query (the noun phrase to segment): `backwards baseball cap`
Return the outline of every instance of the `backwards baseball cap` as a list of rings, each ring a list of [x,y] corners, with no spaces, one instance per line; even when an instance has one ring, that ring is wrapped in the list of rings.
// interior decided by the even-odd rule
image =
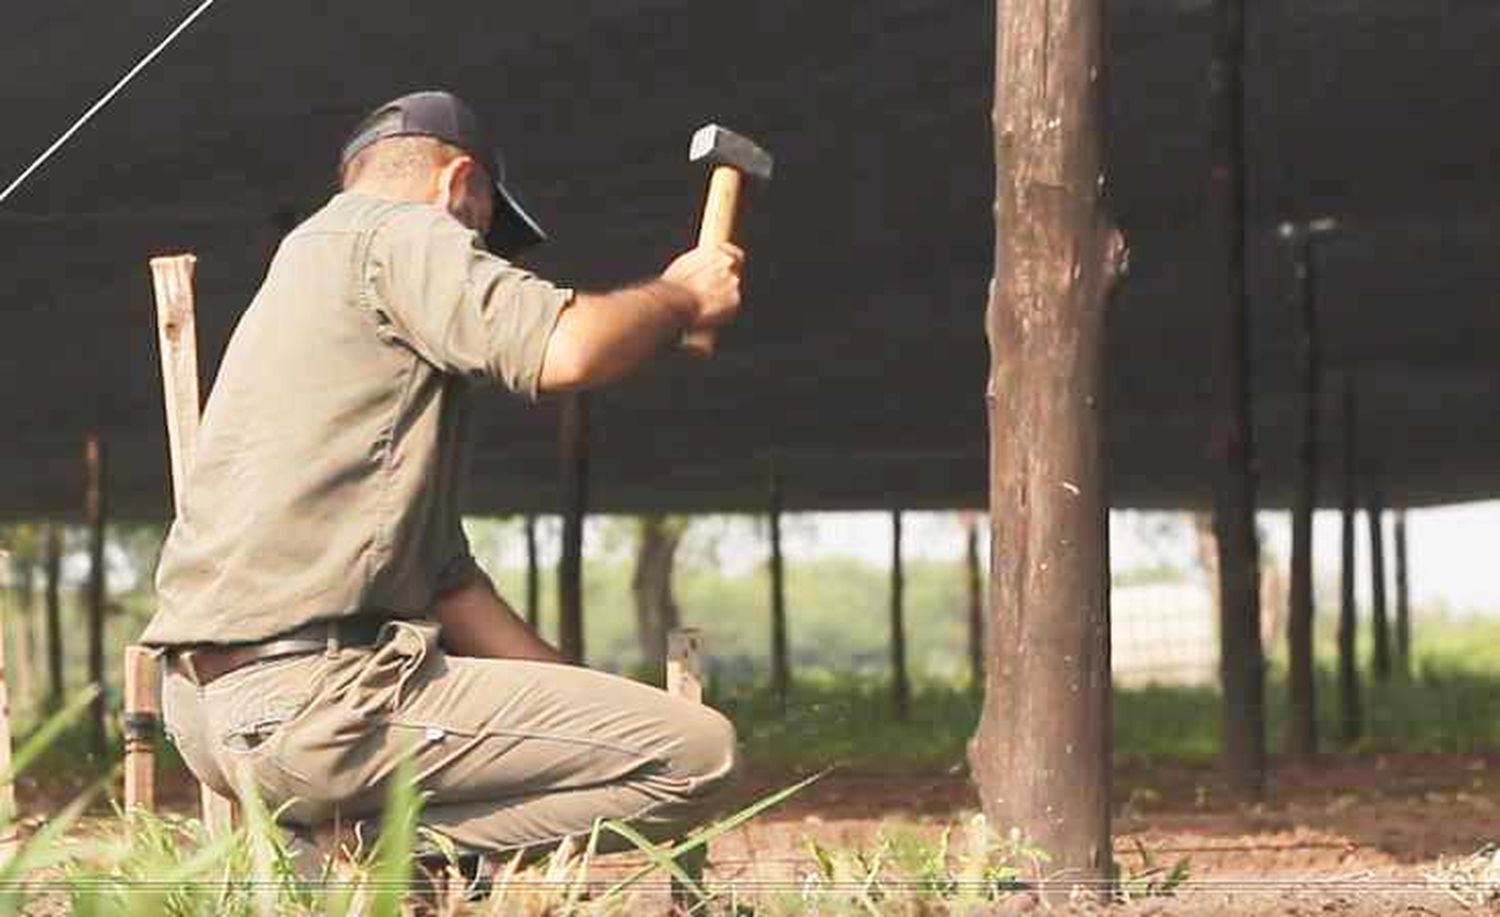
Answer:
[[[546,234],[504,183],[503,160],[488,138],[473,111],[461,100],[450,93],[441,91],[423,91],[409,94],[381,105],[366,117],[356,128],[341,152],[341,167],[348,164],[357,154],[377,141],[397,136],[429,136],[461,149],[481,164],[495,185],[494,216],[485,241],[493,252],[506,256],[513,256],[546,240]]]

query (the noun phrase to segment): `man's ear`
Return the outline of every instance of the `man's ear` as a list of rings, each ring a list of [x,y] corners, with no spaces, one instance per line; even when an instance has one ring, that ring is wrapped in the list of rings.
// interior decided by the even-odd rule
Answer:
[[[453,158],[439,170],[437,177],[437,204],[445,209],[451,210],[450,202],[463,199],[467,184],[476,167],[475,161],[469,155],[460,155]]]

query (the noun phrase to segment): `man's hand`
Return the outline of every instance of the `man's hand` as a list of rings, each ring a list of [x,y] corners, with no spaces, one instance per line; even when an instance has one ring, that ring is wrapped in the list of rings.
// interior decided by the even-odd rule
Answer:
[[[687,330],[694,331],[719,328],[732,320],[740,309],[740,279],[745,256],[743,251],[732,243],[724,242],[692,249],[675,259],[662,274],[662,279],[683,287],[692,293],[699,306],[697,316]]]

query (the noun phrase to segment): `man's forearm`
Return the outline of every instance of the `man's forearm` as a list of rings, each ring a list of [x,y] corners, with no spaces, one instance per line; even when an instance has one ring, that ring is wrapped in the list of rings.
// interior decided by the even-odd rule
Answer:
[[[560,663],[566,661],[530,628],[498,594],[486,576],[471,583],[443,594],[435,601],[434,614],[441,626],[441,641],[445,650],[453,655],[492,658],[522,659]]]
[[[677,342],[696,314],[697,306],[693,293],[674,283],[659,280],[602,294],[578,294],[573,303],[563,311],[548,343],[540,383],[542,391],[556,391],[608,383],[630,372],[667,344]]]

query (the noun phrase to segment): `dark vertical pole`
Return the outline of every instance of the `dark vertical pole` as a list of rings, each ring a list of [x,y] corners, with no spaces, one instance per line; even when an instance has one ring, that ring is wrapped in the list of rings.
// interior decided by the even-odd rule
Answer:
[[[1320,401],[1320,356],[1317,337],[1314,262],[1311,237],[1306,227],[1290,231],[1295,254],[1296,301],[1294,311],[1296,327],[1297,377],[1296,381],[1301,410],[1295,485],[1291,510],[1292,535],[1287,636],[1289,664],[1289,715],[1286,737],[1287,753],[1293,760],[1305,760],[1317,753],[1317,714],[1313,640],[1314,596],[1312,561],[1313,539],[1313,516],[1317,503],[1317,437]]]
[[[105,530],[107,508],[104,481],[106,459],[104,447],[97,434],[90,434],[85,442],[86,488],[86,516],[90,533],[90,570],[87,595],[88,621],[88,665],[90,681],[100,690],[92,705],[92,726],[91,739],[93,751],[102,757],[107,749],[107,710],[105,702],[104,638],[106,583],[104,562]]]
[[[1383,498],[1378,482],[1372,484],[1369,505],[1367,510],[1370,544],[1372,600],[1372,625],[1373,644],[1372,667],[1375,680],[1380,683],[1388,682],[1391,672],[1390,628],[1387,610],[1385,580],[1385,560],[1383,524],[1384,514]]]
[[[969,513],[966,520],[967,538],[966,564],[968,599],[968,636],[970,683],[975,692],[981,690],[984,682],[983,631],[984,597],[979,545],[979,514]]]
[[[1397,672],[1403,678],[1411,676],[1411,629],[1409,595],[1409,579],[1407,529],[1407,512],[1403,509],[1396,513],[1394,522],[1396,599],[1395,618],[1395,648]]]
[[[1242,798],[1253,800],[1263,797],[1265,782],[1264,667],[1260,635],[1259,554],[1255,524],[1256,495],[1253,434],[1250,418],[1248,307],[1245,291],[1245,195],[1243,110],[1244,0],[1216,0],[1214,52],[1209,74],[1212,170],[1210,186],[1217,259],[1216,336],[1214,395],[1216,400],[1214,517],[1219,555],[1220,637],[1223,696],[1222,762],[1232,789]]]
[[[890,639],[893,707],[897,718],[904,721],[909,718],[910,704],[910,690],[908,678],[904,610],[903,528],[901,510],[892,510],[892,548],[890,598]]]
[[[539,574],[538,570],[535,515],[527,514],[524,520],[524,528],[527,562],[526,577],[525,610],[527,624],[535,631],[540,626],[539,603]]]
[[[580,391],[569,395],[563,401],[560,429],[564,502],[562,547],[559,568],[559,650],[564,658],[576,664],[582,664],[585,658],[581,578],[583,526],[587,503],[588,463],[588,396]]]
[[[1338,675],[1341,703],[1342,738],[1347,743],[1353,743],[1361,736],[1363,719],[1356,651],[1357,629],[1355,593],[1356,431],[1356,399],[1352,374],[1346,372],[1343,379],[1344,447],[1343,461],[1341,598],[1338,631],[1339,666]]]
[[[781,516],[783,499],[780,463],[773,458],[770,469],[768,511],[768,521],[770,544],[771,634],[772,679],[773,691],[781,713],[786,711],[790,687],[784,574],[781,532]]]
[[[63,530],[61,524],[54,522],[48,524],[45,559],[45,602],[47,645],[47,658],[49,685],[47,706],[49,710],[59,709],[64,702],[65,686],[63,658],[60,595],[60,582]]]
[[[996,3],[997,61],[993,122],[996,165],[994,268],[986,321],[990,350],[988,399],[990,519],[993,533],[985,694],[982,717],[969,753],[981,803],[989,824],[1006,826],[1049,854],[1049,863],[1022,866],[1040,876],[1096,881],[1112,875],[1110,830],[1111,714],[1106,466],[1103,448],[1106,301],[1123,259],[1123,242],[1105,213],[1101,118],[1106,66],[1103,0],[1002,0]]]

